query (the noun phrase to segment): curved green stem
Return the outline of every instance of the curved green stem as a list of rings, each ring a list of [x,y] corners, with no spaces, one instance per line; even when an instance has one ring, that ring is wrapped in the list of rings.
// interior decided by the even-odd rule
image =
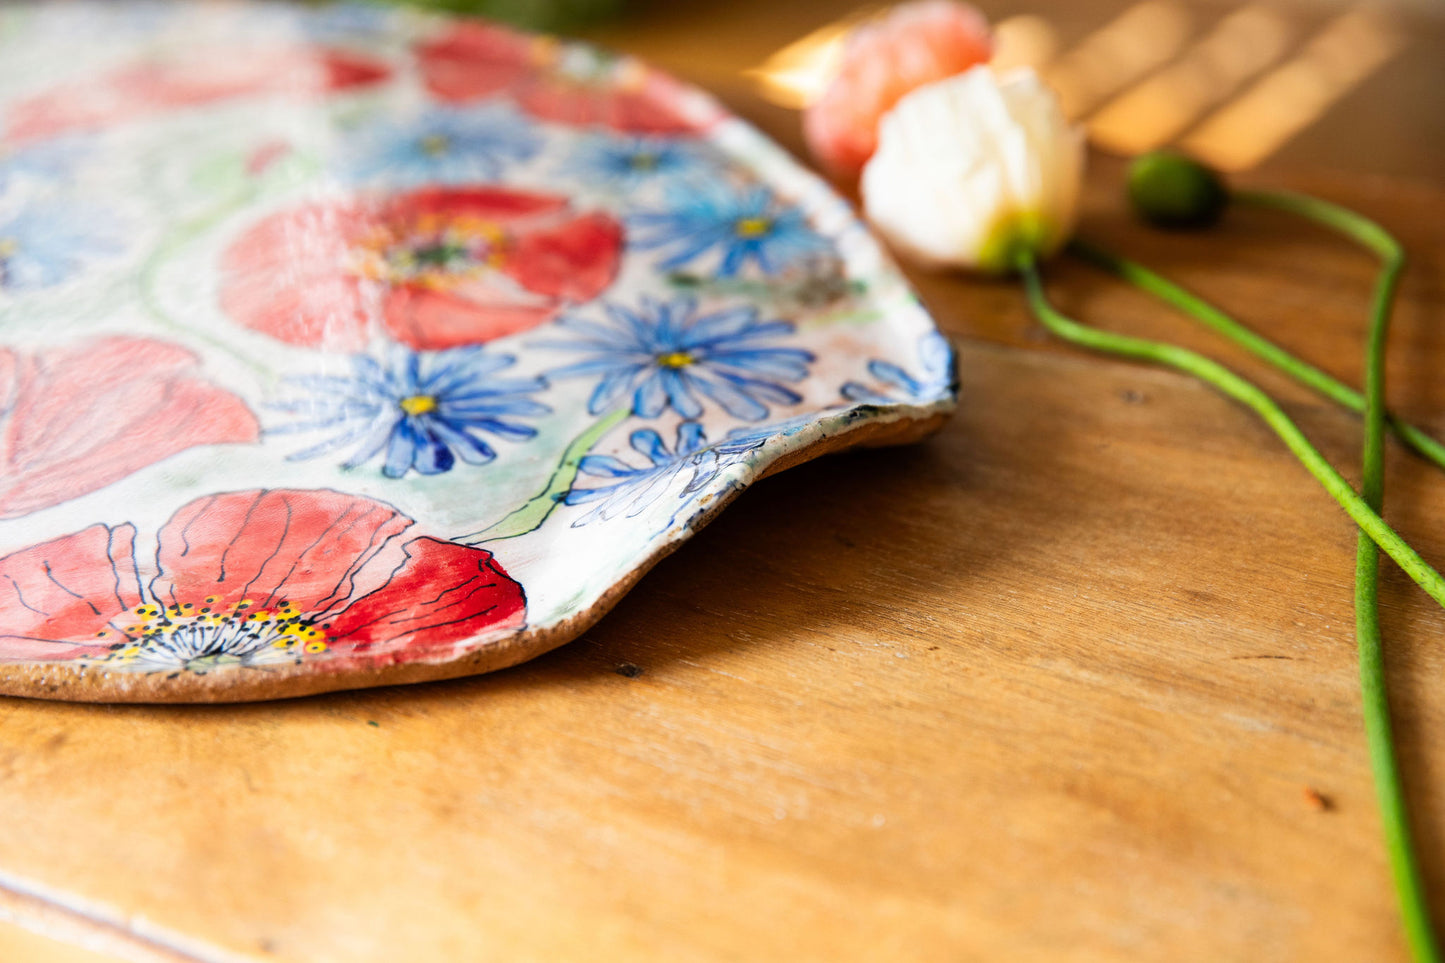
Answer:
[[[481,530],[456,537],[455,541],[474,546],[493,541],[517,537],[534,531],[546,520],[569,491],[578,473],[581,461],[596,443],[632,413],[630,408],[625,407],[609,412],[584,430],[569,443],[547,483],[542,490],[500,520]]]
[[[245,184],[235,194],[197,217],[174,228],[149,255],[140,267],[137,280],[141,303],[154,320],[162,325],[187,337],[204,341],[221,350],[259,375],[270,375],[267,366],[235,350],[233,346],[216,338],[197,326],[188,326],[172,316],[163,306],[159,292],[159,279],[161,271],[180,250],[256,197],[258,190],[254,184]]]
[[[1415,854],[1389,710],[1378,605],[1379,552],[1375,543],[1362,532],[1357,545],[1355,602],[1364,725],[1389,860],[1407,942],[1415,963],[1441,963],[1441,949],[1432,927],[1422,874]],[[1385,350],[1395,291],[1406,260],[1401,246],[1381,227],[1347,209],[1304,195],[1256,192],[1247,196],[1252,203],[1288,211],[1340,232],[1376,253],[1383,263],[1372,297],[1366,352],[1362,497],[1378,513],[1384,497]]]
[[[1248,328],[1214,305],[1138,263],[1076,238],[1069,247],[1072,253],[1146,292],[1205,325],[1322,396],[1349,410],[1363,414],[1366,407],[1365,396]],[[1389,429],[1419,454],[1445,470],[1445,446],[1419,428],[1395,417],[1386,411],[1384,417]],[[1255,199],[1273,195],[1245,195]],[[1373,251],[1382,252],[1371,244],[1367,244]]]
[[[1403,265],[1403,252],[1398,241],[1381,226],[1349,209],[1325,200],[1296,192],[1276,190],[1240,190],[1231,195],[1234,201],[1295,214],[1335,231],[1355,241],[1373,252],[1384,261],[1399,259]],[[1389,292],[1392,297],[1393,283]]]
[[[1054,334],[1072,343],[1101,352],[1162,365],[1191,374],[1252,410],[1275,432],[1294,455],[1357,524],[1432,598],[1445,608],[1445,580],[1368,505],[1318,451],[1276,403],[1261,389],[1214,361],[1179,346],[1107,332],[1074,321],[1052,307],[1046,297],[1036,264],[1030,260],[1017,265],[1022,272],[1029,301],[1040,321]]]

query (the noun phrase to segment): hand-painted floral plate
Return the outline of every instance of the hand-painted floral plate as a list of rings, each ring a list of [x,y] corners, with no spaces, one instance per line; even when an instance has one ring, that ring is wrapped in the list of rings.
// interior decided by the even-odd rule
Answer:
[[[914,440],[941,424],[955,402],[949,349],[905,284],[845,204],[766,139],[703,95],[624,57],[487,25],[365,6],[293,7],[272,3],[59,2],[0,6],[0,693],[99,701],[232,701],[463,675],[515,664],[575,637],[660,559],[755,478],[841,446]]]

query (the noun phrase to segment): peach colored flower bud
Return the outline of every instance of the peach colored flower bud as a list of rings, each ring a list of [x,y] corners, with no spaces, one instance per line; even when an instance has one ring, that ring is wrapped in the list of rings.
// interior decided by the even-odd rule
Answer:
[[[855,178],[876,147],[879,119],[906,94],[921,86],[958,74],[989,59],[992,47],[987,21],[973,6],[951,0],[920,0],[897,6],[879,20],[862,25],[849,36],[836,77],[820,99],[806,110],[803,119],[805,140],[815,157],[836,176]]]
[[[983,66],[919,89],[902,99],[882,121],[879,148],[863,171],[862,190],[866,215],[900,253],[935,266],[963,266],[994,273],[1010,271],[1022,257],[1046,258],[1066,241],[1075,223],[1084,165],[1084,133],[1066,120],[1053,93],[1031,70],[1018,70],[1000,79]]]

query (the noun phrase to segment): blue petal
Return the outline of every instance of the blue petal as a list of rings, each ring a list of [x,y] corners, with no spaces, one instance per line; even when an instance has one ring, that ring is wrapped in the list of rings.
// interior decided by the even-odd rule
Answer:
[[[556,379],[582,375],[616,371],[620,369],[636,371],[641,369],[647,361],[640,362],[629,356],[609,356],[594,358],[548,371],[549,377]],[[639,357],[651,361],[651,355],[642,353]]]
[[[661,382],[671,406],[681,416],[688,419],[700,417],[703,411],[702,406],[690,392],[684,378],[675,370],[660,370],[657,376]]]
[[[497,452],[482,440],[456,426],[440,420],[432,421],[431,430],[439,444],[443,444],[468,464],[478,465],[487,463],[495,459]]]
[[[629,437],[629,443],[634,450],[646,457],[655,465],[668,462],[672,457],[665,444],[658,432],[650,428],[633,431]]]
[[[738,377],[724,373],[720,373],[719,377],[733,384],[751,396],[758,395],[779,404],[794,404],[801,400],[800,395],[782,385],[764,380]]]
[[[639,470],[630,466],[613,456],[607,455],[587,455],[579,460],[578,465],[579,472],[591,475],[616,478],[625,478],[634,474]]]
[[[408,418],[396,423],[389,435],[385,459],[382,471],[385,476],[393,478],[401,478],[412,465],[419,448],[426,443],[417,439],[415,431],[411,429]]]
[[[902,390],[905,394],[915,397],[922,393],[920,383],[897,365],[883,360],[874,360],[867,366],[870,373],[880,380]]]
[[[695,320],[688,330],[688,344],[693,345],[702,345],[712,341],[729,339],[739,335],[757,322],[757,309],[752,307],[740,307],[703,316]],[[791,331],[792,326],[788,325],[787,330]]]
[[[756,349],[758,350],[718,352],[709,355],[707,362],[709,367],[733,369],[736,373],[756,375],[790,381],[797,381],[806,378],[808,371],[807,364],[815,358],[810,352],[792,349]]]
[[[696,387],[723,407],[727,412],[735,417],[753,421],[760,420],[767,415],[767,408],[751,397],[743,390],[726,379],[720,377],[716,379],[711,378],[693,377],[692,382]]]
[[[537,433],[533,427],[488,418],[468,420],[465,424],[466,429],[485,431],[511,440],[524,441],[534,437]],[[454,423],[453,427],[460,428],[464,426]]]
[[[639,417],[650,418],[658,416],[665,407],[667,400],[666,393],[659,376],[660,372],[653,372],[643,380],[634,395],[634,411]]]
[[[599,382],[589,399],[589,413],[599,414],[613,405],[632,388],[636,376],[645,370],[642,366],[631,366],[613,370]]]
[[[676,455],[681,456],[690,455],[698,451],[705,443],[705,436],[703,426],[697,421],[687,421],[679,424],[677,428],[676,445]]]

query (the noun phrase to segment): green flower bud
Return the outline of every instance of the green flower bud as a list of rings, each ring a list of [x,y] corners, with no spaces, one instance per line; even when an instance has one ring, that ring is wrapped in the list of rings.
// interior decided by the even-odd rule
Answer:
[[[1166,151],[1156,151],[1138,157],[1131,165],[1128,180],[1128,194],[1133,207],[1140,217],[1154,226],[1171,229],[1198,229],[1208,227],[1218,221],[1229,201],[1228,189],[1218,174],[1206,166],[1182,154]]]

